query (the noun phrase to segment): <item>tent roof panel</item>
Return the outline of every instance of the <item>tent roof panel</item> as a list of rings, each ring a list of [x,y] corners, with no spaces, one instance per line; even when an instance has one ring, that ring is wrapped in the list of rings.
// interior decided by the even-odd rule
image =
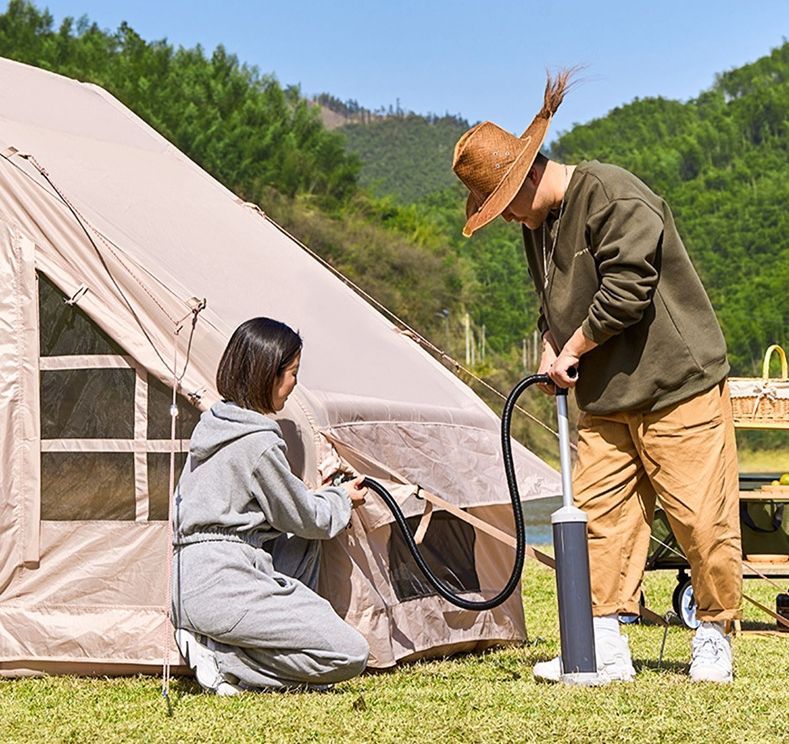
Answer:
[[[479,408],[483,404],[460,383],[340,281],[255,210],[239,203],[233,195],[103,90],[5,60],[0,60],[0,114],[3,118],[2,144],[32,155],[92,225],[168,288],[186,287],[191,295],[207,298],[210,309],[231,329],[245,318],[266,313],[299,328],[306,341],[302,380],[308,388],[367,397],[457,408]]]

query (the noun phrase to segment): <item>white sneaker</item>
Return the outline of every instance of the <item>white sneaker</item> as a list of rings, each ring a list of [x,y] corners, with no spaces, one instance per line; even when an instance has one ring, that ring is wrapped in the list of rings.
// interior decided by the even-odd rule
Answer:
[[[215,655],[212,650],[205,645],[202,638],[182,628],[175,631],[175,641],[181,655],[194,672],[197,681],[203,689],[221,696],[229,696],[241,693],[244,689],[226,681],[219,670]]]
[[[730,638],[725,634],[721,624],[712,622],[702,622],[697,630],[692,643],[692,653],[689,673],[692,681],[701,682],[729,683],[733,680],[732,667],[732,652]]]
[[[539,681],[558,682],[561,680],[562,672],[561,657],[557,656],[549,660],[536,663],[533,668],[533,677]]]
[[[214,691],[217,696],[234,696],[240,694],[245,691],[244,688],[222,680],[218,685],[215,691]]]
[[[605,634],[595,638],[595,650],[598,678],[597,684],[603,685],[615,681],[632,681],[635,675],[628,643],[627,637],[622,635]],[[561,656],[534,665],[533,672],[534,677],[539,680],[553,682],[561,682],[562,672]]]

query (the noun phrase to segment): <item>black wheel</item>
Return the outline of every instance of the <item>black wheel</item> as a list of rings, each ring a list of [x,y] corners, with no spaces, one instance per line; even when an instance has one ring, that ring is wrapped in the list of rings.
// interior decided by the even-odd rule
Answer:
[[[700,623],[696,616],[696,603],[690,578],[683,571],[678,576],[678,583],[672,595],[672,604],[675,612],[683,624],[690,629],[697,629]]]

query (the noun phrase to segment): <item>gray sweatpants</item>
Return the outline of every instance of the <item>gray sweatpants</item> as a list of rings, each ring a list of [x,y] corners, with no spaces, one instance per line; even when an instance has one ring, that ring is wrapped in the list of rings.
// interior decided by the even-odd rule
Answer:
[[[282,534],[259,550],[243,543],[225,541],[202,542],[177,548],[174,557],[173,605],[177,625],[208,637],[222,674],[245,687],[287,688],[305,684],[322,684],[342,681],[360,674],[366,666],[368,646],[364,637],[339,617],[328,602],[315,593],[320,556],[320,542]]]

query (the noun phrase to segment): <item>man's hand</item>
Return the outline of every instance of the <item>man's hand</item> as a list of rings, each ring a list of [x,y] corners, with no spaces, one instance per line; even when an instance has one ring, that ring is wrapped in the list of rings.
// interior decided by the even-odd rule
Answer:
[[[579,326],[556,357],[547,373],[556,385],[563,388],[574,388],[578,380],[580,358],[585,353],[595,348],[598,344],[585,336]],[[568,373],[571,368],[575,368],[576,376],[570,377]]]
[[[553,345],[553,340],[549,331],[543,335],[543,349],[539,367],[538,374],[550,374],[550,370],[557,358],[557,355]],[[553,384],[541,384],[536,385],[544,394],[553,395],[555,391]]]
[[[362,484],[365,476],[360,476],[352,480],[342,484],[345,488],[348,495],[351,501],[352,508],[355,509],[364,504],[367,492],[367,488],[363,487]]]
[[[580,357],[569,353],[565,347],[556,358],[548,372],[549,377],[553,380],[554,384],[562,388],[568,389],[574,387],[577,381],[577,373]],[[570,377],[569,371],[573,367],[573,377]]]

